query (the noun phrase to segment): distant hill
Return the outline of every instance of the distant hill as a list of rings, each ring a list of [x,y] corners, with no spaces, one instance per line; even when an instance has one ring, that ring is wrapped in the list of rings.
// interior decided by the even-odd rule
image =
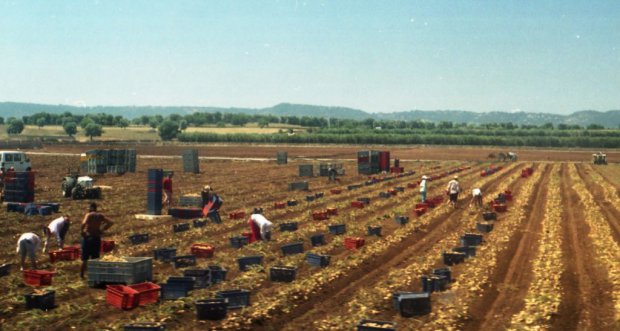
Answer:
[[[79,107],[64,105],[53,105],[7,102],[0,102],[0,116],[7,118],[12,116],[19,117],[40,112],[59,114],[65,112],[70,112],[74,114],[103,113],[114,115],[121,115],[129,118],[133,118],[145,115],[160,115],[165,116],[176,113],[182,115],[198,112],[209,112],[257,114],[270,114],[278,116],[303,116],[326,117],[361,120],[371,118],[382,120],[419,120],[435,122],[446,121],[457,123],[469,123],[476,124],[497,122],[501,123],[510,122],[517,125],[528,124],[538,125],[549,122],[555,125],[562,123],[572,125],[586,126],[590,124],[597,124],[616,129],[620,124],[620,110],[611,110],[603,112],[591,110],[578,111],[569,115],[542,113],[512,112],[477,112],[457,110],[416,110],[387,113],[368,113],[361,110],[343,107],[336,107],[283,103],[267,108],[231,108],[180,106],[109,106]]]

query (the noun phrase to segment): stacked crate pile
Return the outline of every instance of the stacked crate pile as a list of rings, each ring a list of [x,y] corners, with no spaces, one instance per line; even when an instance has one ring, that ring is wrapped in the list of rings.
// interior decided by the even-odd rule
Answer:
[[[190,149],[192,150],[187,150],[183,151],[182,157],[183,161],[183,166],[184,172],[197,174],[198,172],[199,174],[199,164],[198,151],[195,149]]]
[[[147,203],[147,214],[152,215],[161,215],[162,205],[162,195],[163,169],[149,169],[147,174],[148,178]]]
[[[7,172],[4,182],[4,201],[9,202],[34,202],[35,172]]]
[[[361,174],[368,175],[375,174],[381,172],[380,161],[380,151],[359,151],[357,157],[358,155],[358,173]],[[389,160],[389,153],[388,155],[388,162]]]

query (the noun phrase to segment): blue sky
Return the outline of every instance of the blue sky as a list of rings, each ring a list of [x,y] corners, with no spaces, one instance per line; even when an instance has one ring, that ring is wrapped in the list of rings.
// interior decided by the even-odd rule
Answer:
[[[620,108],[620,1],[304,1],[153,1],[0,1],[0,101],[11,101],[79,105],[172,105],[266,107],[285,102],[352,107],[371,112],[448,109],[479,111],[516,111],[566,113],[586,109],[607,110]]]

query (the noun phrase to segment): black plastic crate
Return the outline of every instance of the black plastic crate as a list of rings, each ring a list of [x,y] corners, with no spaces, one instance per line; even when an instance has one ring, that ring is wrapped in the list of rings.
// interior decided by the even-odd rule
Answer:
[[[410,217],[401,215],[396,215],[394,219],[396,223],[400,225],[404,225],[408,223]]]
[[[445,276],[437,275],[433,275],[429,276],[423,275],[421,279],[422,288],[423,292],[435,292],[444,291],[449,283],[449,279]]]
[[[250,266],[254,265],[258,265],[262,264],[263,256],[248,256],[246,257],[242,257],[237,259],[240,271],[247,271]]]
[[[389,198],[393,196],[388,192],[379,192],[379,197],[382,198]]]
[[[155,322],[139,322],[137,323],[126,324],[122,327],[124,331],[161,331],[165,330],[165,325],[161,323]]]
[[[55,307],[55,290],[48,290],[42,294],[29,293],[24,295],[26,305],[26,309],[32,309],[49,310]]]
[[[284,256],[285,255],[289,255],[300,254],[304,252],[303,243],[304,242],[296,242],[294,243],[293,243],[281,246],[281,250]]]
[[[197,319],[200,320],[220,320],[226,318],[227,314],[227,300],[222,298],[218,299],[202,299],[195,302],[196,307]]]
[[[309,238],[311,239],[311,243],[313,247],[318,246],[325,245],[325,239],[323,234],[315,234],[317,235],[313,235]]]
[[[306,259],[307,263],[314,266],[325,267],[329,265],[331,256],[327,255],[324,255],[311,253],[307,253],[306,255]]]
[[[172,247],[168,247],[166,248],[160,248],[153,250],[155,260],[160,260],[164,262],[171,262],[173,257],[175,257],[177,249]]]
[[[181,223],[177,224],[173,224],[173,232],[175,233],[187,231],[191,228],[190,227],[189,223]]]
[[[462,236],[461,235],[460,241],[462,246],[476,246],[481,244],[483,240],[483,236],[479,234],[475,234],[467,233]]]
[[[443,258],[443,263],[448,266],[450,266],[458,264],[464,262],[466,255],[467,254],[456,252],[443,252],[442,256]]]
[[[345,233],[346,231],[346,224],[336,224],[334,225],[328,225],[329,232],[332,234],[336,235],[340,235]]]
[[[189,291],[186,286],[182,283],[166,283],[164,284],[160,284],[160,295],[162,300],[175,300],[180,298],[187,297]]]
[[[357,327],[357,331],[396,331],[396,323],[392,322],[379,321],[363,319],[358,323]]]
[[[281,266],[275,266],[270,268],[270,280],[276,282],[292,282],[296,277],[297,267]]]
[[[424,292],[422,293],[408,293],[402,294],[398,297],[399,305],[399,311],[402,317],[410,317],[422,315],[426,315],[432,311],[430,293]]]
[[[476,256],[476,246],[462,246],[460,247],[456,247],[452,249],[452,251],[457,252],[465,253],[466,255],[466,257],[472,257]]]
[[[359,201],[367,205],[370,204],[370,198],[366,197],[361,197],[363,198],[358,198],[357,201]]]
[[[227,309],[233,309],[246,307],[250,305],[250,291],[241,289],[236,289],[234,290],[230,290],[220,291],[216,292],[216,297],[219,298],[227,299]]]
[[[476,227],[477,230],[483,233],[488,233],[492,231],[494,226],[495,225],[491,222],[477,222]]]
[[[434,268],[432,273],[433,275],[444,276],[446,277],[448,282],[450,282],[452,281],[451,272],[450,268],[436,268],[435,270]]]
[[[143,233],[145,234],[135,234],[127,237],[130,240],[131,244],[135,245],[149,242],[149,234],[147,233]]]
[[[174,268],[181,268],[185,267],[194,266],[196,265],[196,256],[192,255],[185,255],[183,256],[176,256],[172,258],[172,261]]]
[[[174,284],[179,286],[182,287],[188,291],[193,290],[194,288],[195,281],[193,277],[185,276],[169,276],[167,280],[167,284]]]
[[[196,228],[204,227],[207,223],[207,220],[205,219],[194,219],[193,222],[193,227]]]
[[[215,284],[225,281],[226,279],[227,270],[225,268],[215,265],[209,265],[208,268],[210,272],[210,278],[212,283]]]
[[[10,274],[10,272],[12,264],[8,263],[7,263],[0,265],[0,277],[6,276]]]
[[[381,226],[367,226],[367,231],[368,235],[370,235],[381,236],[381,232],[382,228]]]
[[[319,192],[315,193],[315,198],[318,199],[324,197],[324,192]]]
[[[298,203],[298,201],[296,200],[288,200],[287,202],[287,206],[296,206]]]
[[[192,277],[194,280],[194,288],[196,289],[201,288],[205,288],[209,286],[211,282],[211,273],[209,269],[186,269],[183,274],[186,277]]]
[[[286,222],[288,223],[283,223],[279,225],[279,227],[280,231],[284,232],[287,231],[292,232],[297,230],[298,228],[298,223],[296,222]]]
[[[230,241],[231,247],[236,248],[240,248],[246,245],[248,245],[249,241],[247,237],[243,236],[236,236],[228,238],[230,239]]]
[[[497,216],[495,212],[484,212],[482,215],[484,220],[487,221],[492,221],[497,219]]]
[[[315,200],[317,198],[313,195],[307,195],[305,198],[306,201],[310,202]]]

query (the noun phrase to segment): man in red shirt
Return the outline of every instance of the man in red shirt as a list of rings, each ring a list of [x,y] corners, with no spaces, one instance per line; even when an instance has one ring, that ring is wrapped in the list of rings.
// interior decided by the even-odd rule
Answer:
[[[162,186],[164,195],[164,204],[166,204],[167,208],[170,208],[171,203],[172,199],[172,191],[173,193],[172,186],[172,180],[173,174],[171,171],[163,181]]]

